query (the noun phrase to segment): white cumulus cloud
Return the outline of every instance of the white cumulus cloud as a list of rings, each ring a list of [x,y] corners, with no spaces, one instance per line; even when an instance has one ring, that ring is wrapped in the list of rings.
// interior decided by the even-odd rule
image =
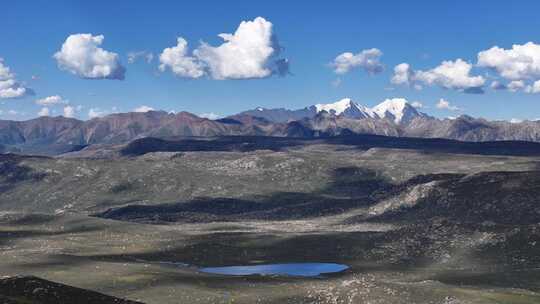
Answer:
[[[68,106],[70,105],[63,107],[63,116],[69,118],[73,118],[75,115],[75,108],[72,106]]]
[[[72,118],[75,117],[76,112],[76,108],[70,105],[68,105],[63,108],[63,116],[68,118]]]
[[[478,66],[489,68],[497,72],[500,77],[509,81],[509,84],[502,84],[497,88],[502,89],[506,89],[512,92],[540,93],[540,44],[536,44],[532,42],[522,44],[514,44],[511,49],[506,49],[496,46],[478,53]]]
[[[453,105],[448,101],[442,98],[441,98],[436,105],[437,108],[451,111],[459,111],[462,109],[458,107]]]
[[[414,81],[414,72],[411,67],[408,63],[403,63],[396,65],[394,68],[394,73],[391,79],[391,83],[401,85],[399,84],[411,85]]]
[[[287,61],[281,60],[274,58],[280,54],[281,49],[276,37],[273,33],[273,24],[261,17],[257,17],[252,21],[242,21],[234,34],[224,33],[217,35],[222,38],[225,42],[219,46],[214,47],[204,43],[194,51],[194,55],[208,65],[212,78],[217,79],[236,79],[259,78],[267,77],[277,72],[283,74],[288,65]]]
[[[188,43],[184,38],[179,37],[177,40],[177,45],[173,47],[165,48],[161,54],[159,59],[161,64],[159,66],[160,71],[165,71],[168,67],[176,75],[180,77],[191,78],[199,78],[205,75],[205,64],[189,54]]]
[[[154,111],[154,108],[144,105],[138,107],[133,110],[135,112],[143,113],[145,112]]]
[[[495,69],[504,79],[513,80],[540,79],[540,45],[532,42],[520,45],[518,44],[513,45],[511,49],[505,49],[495,46],[487,50],[482,51],[478,53],[478,66]]]
[[[99,117],[102,117],[111,114],[118,113],[118,107],[114,106],[113,106],[109,109],[104,109],[97,107],[90,108],[87,115],[91,119]],[[82,110],[82,106],[79,106],[75,109],[78,111]]]
[[[524,81],[520,80],[515,80],[513,81],[512,81],[506,85],[507,89],[512,92],[516,92],[521,90],[525,88],[525,84]]]
[[[372,74],[376,74],[382,72],[384,67],[379,60],[383,53],[379,49],[373,48],[371,49],[363,50],[356,54],[350,52],[346,52],[339,55],[335,58],[331,64],[336,74],[345,74],[352,70],[360,68],[364,69],[367,73]]]
[[[102,110],[98,108],[90,108],[88,112],[88,117],[91,119],[99,117],[101,117],[107,114],[107,112]]]
[[[36,100],[35,103],[38,105],[44,106],[48,106],[60,104],[66,104],[69,102],[61,97],[62,96],[56,95],[52,95],[54,96],[50,96]]]
[[[424,107],[423,103],[422,103],[418,101],[415,101],[410,104],[415,108],[420,109]]]
[[[0,99],[16,98],[20,98],[24,97],[28,95],[33,95],[33,91],[31,89],[27,88],[15,79],[15,75],[11,72],[10,68],[5,65],[3,58],[0,58]]]
[[[43,109],[42,107],[38,113],[38,116],[48,116],[50,115],[50,111],[48,107],[43,107]]]
[[[199,114],[199,117],[210,119],[210,120],[214,120],[220,118],[221,116],[212,112],[208,113],[205,113]]]
[[[444,61],[438,66],[433,69],[425,71],[415,71],[415,78],[428,85],[432,85],[435,84],[447,89],[461,90],[465,91],[482,87],[486,80],[481,76],[471,76],[470,73],[473,65],[461,59],[458,59],[454,61]]]
[[[532,93],[537,94],[535,93],[540,93],[540,80],[536,80],[532,85],[528,85],[524,90],[528,93]]]
[[[60,69],[65,70],[82,78],[91,79],[124,79],[125,73],[125,69],[120,63],[118,54],[103,49],[99,47],[103,42],[105,36],[101,35],[94,36],[91,34],[73,34],[68,37],[63,44],[60,51],[54,54],[57,64]]]
[[[444,61],[438,66],[432,69],[426,70],[413,70],[409,64],[405,63],[400,64],[395,67],[393,76],[391,82],[395,84],[405,84],[420,89],[419,85],[427,85],[429,86],[436,85],[446,89],[451,89],[461,91],[467,93],[483,93],[483,86],[485,82],[484,77],[471,75],[472,64],[460,59],[453,61]]]
[[[160,56],[160,64],[159,68],[162,72],[169,68],[177,76],[189,78],[199,78],[205,76],[218,80],[233,79],[243,79],[264,78],[276,74],[284,75],[288,73],[288,63],[287,59],[278,58],[281,48],[273,31],[273,24],[262,17],[258,17],[251,21],[242,21],[234,34],[224,33],[217,35],[225,41],[220,46],[212,46],[204,42],[190,53],[187,41],[181,37],[177,38],[177,45],[163,50]]]

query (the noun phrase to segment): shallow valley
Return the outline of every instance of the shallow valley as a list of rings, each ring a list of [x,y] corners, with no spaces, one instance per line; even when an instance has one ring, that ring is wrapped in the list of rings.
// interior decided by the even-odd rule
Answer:
[[[115,151],[86,155],[72,153],[55,157],[36,157],[7,154],[1,155],[0,235],[0,276],[28,275],[145,303],[538,303],[540,299],[540,206],[537,199],[540,189],[540,157],[533,155],[485,155],[432,150],[374,147],[336,143],[312,142],[267,149],[186,151],[157,151],[134,155],[121,155]],[[315,277],[263,276],[231,276],[203,273],[198,267],[207,267],[304,262],[340,263],[351,267],[343,272]]]

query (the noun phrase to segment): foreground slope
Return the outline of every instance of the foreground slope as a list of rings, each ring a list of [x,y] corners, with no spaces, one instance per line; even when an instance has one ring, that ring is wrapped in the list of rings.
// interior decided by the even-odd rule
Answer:
[[[266,138],[257,137],[165,141],[143,138],[132,145],[108,146],[96,150],[53,157],[2,155],[0,180],[0,276],[33,275],[48,280],[147,303],[417,303],[538,303],[540,299],[540,206],[537,198],[540,194],[540,157],[534,143],[461,143],[452,141],[362,136],[315,139]],[[293,262],[324,262],[346,264],[351,269],[339,274],[317,278],[255,276],[231,277],[201,273],[199,267],[285,263]]]
[[[35,277],[9,277],[0,279],[0,301],[4,304],[23,304],[27,303],[44,304],[66,304],[70,303],[91,304],[136,304],[141,302],[136,302],[117,298],[91,291],[73,287],[45,280]]]

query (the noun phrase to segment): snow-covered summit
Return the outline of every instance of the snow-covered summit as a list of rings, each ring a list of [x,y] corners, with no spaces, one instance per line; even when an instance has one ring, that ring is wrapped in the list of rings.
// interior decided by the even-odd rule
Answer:
[[[394,98],[385,100],[373,108],[369,108],[354,102],[349,98],[345,98],[336,102],[327,104],[317,104],[313,106],[316,110],[317,113],[324,111],[337,115],[341,115],[349,118],[360,119],[364,118],[385,119],[389,120],[397,124],[407,123],[415,117],[426,115],[419,112],[404,98]]]
[[[332,103],[321,103],[300,109],[294,110],[290,110],[283,108],[268,109],[261,107],[239,113],[245,115],[250,115],[264,118],[272,122],[278,122],[282,123],[307,118],[312,118],[323,111],[327,112],[334,115],[352,119],[363,119],[384,120],[393,122],[393,123],[402,125],[406,124],[416,117],[427,117],[427,115],[417,111],[413,104],[408,103],[406,99],[402,98],[397,98],[387,99],[373,108],[370,108],[357,103],[350,98],[344,98]]]
[[[342,114],[346,110],[356,106],[356,104],[349,98],[345,98],[336,102],[327,104],[316,104],[315,107],[317,111],[317,112],[326,111],[333,114],[338,115]]]
[[[387,99],[382,102],[373,108],[372,107],[372,111],[377,114],[381,118],[385,118],[391,120],[397,124],[405,123],[418,116],[423,116],[424,114],[418,112],[406,99],[402,98],[393,98],[391,99]]]
[[[371,109],[356,103],[349,98],[345,98],[336,102],[327,104],[318,104],[314,105],[317,113],[324,111],[331,113],[335,115],[342,115],[349,118],[353,118],[357,119],[362,118],[377,118],[377,116]]]

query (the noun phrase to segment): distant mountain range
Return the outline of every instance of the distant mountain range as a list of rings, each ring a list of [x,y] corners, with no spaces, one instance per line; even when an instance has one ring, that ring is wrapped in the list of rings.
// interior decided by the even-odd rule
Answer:
[[[351,119],[385,119],[390,120],[397,124],[409,122],[415,117],[428,115],[419,112],[404,99],[400,98],[390,99],[386,100],[373,108],[369,108],[356,103],[349,98],[345,98],[334,103],[326,104],[318,104],[298,110],[289,110],[281,108],[277,109],[272,109],[258,108],[254,110],[246,111],[238,115],[246,115],[264,118],[272,122],[282,123],[307,118],[312,118],[323,111],[333,115]]]
[[[441,138],[467,141],[485,141],[516,140],[540,142],[540,121],[529,121],[514,123],[503,121],[491,121],[464,115],[454,119],[437,119],[419,111],[404,99],[389,99],[370,109],[346,98],[334,103],[318,104],[298,110],[257,108],[224,118],[215,120],[206,119],[187,112],[174,114],[161,111],[152,111],[141,113],[118,113],[85,121],[62,117],[42,117],[25,121],[14,121],[0,120],[0,150],[57,154],[93,144],[119,144],[143,137],[153,137],[162,138],[195,136],[210,137],[232,135],[295,137],[309,138],[334,136],[346,134],[371,134],[404,137]]]
[[[400,98],[388,99],[372,108],[366,107],[354,102],[349,97],[333,103],[327,104],[319,104],[297,110],[258,108],[254,110],[246,111],[231,117],[247,116],[261,118],[273,123],[290,123],[295,122],[317,134],[332,135],[338,135],[345,132],[397,136],[452,139],[466,141],[494,141],[505,140],[540,141],[540,121],[527,121],[516,123],[505,121],[490,121],[480,118],[475,118],[465,115],[460,116],[454,119],[439,119],[428,115],[419,111],[404,99]]]

